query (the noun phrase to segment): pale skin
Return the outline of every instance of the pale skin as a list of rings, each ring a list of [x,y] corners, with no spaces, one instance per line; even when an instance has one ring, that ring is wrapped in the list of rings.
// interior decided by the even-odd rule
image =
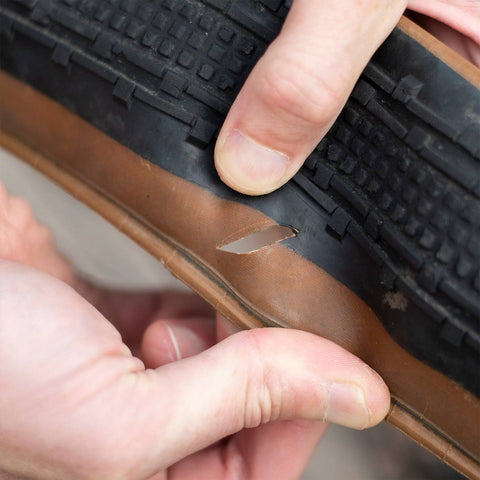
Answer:
[[[0,477],[11,479],[230,479],[298,479],[330,421],[354,428],[366,428],[379,422],[389,410],[389,393],[381,378],[359,359],[329,341],[304,332],[270,329],[235,333],[199,298],[182,294],[127,294],[98,288],[77,277],[68,262],[57,252],[48,229],[36,222],[27,203],[9,196],[0,184],[0,432]],[[217,148],[216,163],[223,179],[233,187],[250,194],[267,193],[287,181],[335,119],[364,64],[399,19],[407,1],[296,0],[284,30],[252,74],[226,120]],[[411,0],[410,7],[449,24],[460,33],[431,21],[429,25],[472,61],[478,60],[479,1]],[[247,137],[267,149],[266,164],[238,166],[227,141],[231,134],[235,148]],[[272,163],[272,152],[281,152],[282,172]],[[321,73],[335,71],[335,84]],[[280,80],[272,80],[272,71],[283,71]]]
[[[48,230],[34,219],[27,202],[10,196],[0,185],[0,287],[0,474],[2,478],[64,479],[263,478],[298,478],[330,419],[358,429],[377,424],[388,411],[389,393],[381,378],[357,358],[332,343],[310,334],[284,330],[261,330],[239,333],[219,342],[228,335],[228,328],[200,298],[185,294],[127,294],[99,289],[78,278],[55,248]]]

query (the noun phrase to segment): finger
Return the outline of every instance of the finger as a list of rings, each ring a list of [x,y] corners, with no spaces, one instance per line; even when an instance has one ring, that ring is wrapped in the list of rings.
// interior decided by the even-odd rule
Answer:
[[[252,436],[248,430],[243,431],[237,436],[233,437],[230,448],[233,452],[233,458],[241,456],[252,473],[251,478],[270,478],[290,480],[300,477],[314,452],[316,447],[328,428],[328,423],[308,421],[284,421],[265,425],[258,428]]]
[[[480,68],[480,35],[478,39],[478,43],[471,37],[467,36],[463,33],[440,21],[412,11],[409,16],[416,24],[420,26],[443,43],[452,49],[474,65]],[[480,22],[480,17],[477,21]]]
[[[406,0],[371,0],[356,2],[349,0],[295,0],[280,35],[271,45],[250,75],[232,107],[218,138],[215,154],[216,167],[222,180],[234,189],[246,194],[255,195],[267,193],[278,188],[293,176],[336,119],[361,72],[374,52],[397,23],[406,5]]]
[[[0,258],[24,264],[35,268],[54,276],[67,283],[72,283],[74,275],[70,265],[56,249],[51,232],[47,227],[36,220],[30,205],[24,198],[9,196],[4,186],[0,182]]]
[[[245,430],[234,436],[225,445],[221,443],[188,457],[169,469],[169,479],[173,480],[203,478],[226,478],[230,472],[242,473],[239,478],[290,480],[300,477],[319,442],[328,428],[328,424],[322,422],[302,421],[286,421],[267,424],[252,430]]]
[[[214,318],[196,318],[187,320],[159,320],[151,324],[146,330],[142,341],[141,352],[141,357],[145,364],[149,368],[157,368],[163,365],[195,355],[213,346],[216,342],[216,327]]]
[[[147,327],[155,320],[166,319],[181,319],[210,317],[214,319],[214,309],[197,295],[189,293],[168,291],[159,293],[155,292],[138,293],[100,288],[88,282],[82,282],[82,286],[75,289],[92,304],[119,330],[123,340],[129,347],[134,349],[140,346],[141,340]]]
[[[269,422],[292,419],[330,421],[355,428],[363,428],[376,424],[386,415],[389,405],[389,393],[383,381],[360,360],[333,343],[308,333],[281,329],[261,329],[238,333],[199,355],[166,365],[157,370],[124,377],[97,396],[90,408],[112,425],[110,434],[113,439],[127,435],[141,440],[134,451],[122,452],[122,463],[118,463],[119,450],[110,465],[115,471],[108,474],[113,478],[118,468],[134,468],[146,476],[155,473],[185,457],[245,428],[256,427]],[[90,418],[82,420],[91,428],[90,435],[95,435],[95,420]],[[109,452],[113,446],[105,443],[102,450]]]
[[[479,26],[480,20],[480,1],[476,0],[469,1],[461,0],[409,0],[408,5],[409,8],[430,18],[437,20],[470,38],[477,44],[480,45],[480,30]]]

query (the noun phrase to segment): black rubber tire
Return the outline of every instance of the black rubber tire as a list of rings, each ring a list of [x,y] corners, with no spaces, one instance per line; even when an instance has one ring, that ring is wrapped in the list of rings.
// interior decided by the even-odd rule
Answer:
[[[480,396],[479,374],[480,324],[480,91],[401,30],[395,30],[367,66],[340,117],[291,183],[269,196],[249,199],[225,187],[216,176],[212,159],[216,135],[231,104],[251,69],[279,30],[291,2],[278,0],[174,0],[152,1],[128,0],[4,0],[0,8],[1,68],[48,95],[148,160],[225,198],[250,205],[282,223],[300,230],[297,238],[284,242],[288,247],[322,267],[364,299],[378,315],[391,335],[408,351]],[[397,307],[387,300],[397,294],[408,301]]]

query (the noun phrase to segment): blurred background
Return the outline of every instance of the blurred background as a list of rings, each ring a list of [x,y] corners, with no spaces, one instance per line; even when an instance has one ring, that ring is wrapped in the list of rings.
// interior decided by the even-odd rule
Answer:
[[[6,151],[0,148],[0,181],[4,183],[10,194],[26,198],[30,203],[37,218],[52,228],[59,250],[70,259],[78,271],[88,278],[106,286],[126,288],[134,290],[175,288],[186,289],[184,285],[170,275],[156,259],[152,257],[98,215],[86,207],[38,172]],[[316,452],[301,480],[455,480],[463,478],[387,424],[383,423],[377,427],[367,431],[357,432],[333,425]]]

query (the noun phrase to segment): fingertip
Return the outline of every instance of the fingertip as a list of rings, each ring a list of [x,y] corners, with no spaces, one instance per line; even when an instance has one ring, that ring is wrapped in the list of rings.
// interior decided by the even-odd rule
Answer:
[[[163,365],[193,356],[198,354],[210,347],[215,343],[215,325],[212,319],[201,319],[177,320],[157,320],[150,325],[145,332],[142,342],[141,350],[142,358],[148,368],[157,368]]]
[[[369,412],[369,421],[365,428],[369,428],[374,426],[381,422],[387,415],[390,409],[391,401],[390,391],[386,384],[379,374],[366,365],[365,366],[370,372],[370,380],[366,381],[365,384],[367,407]]]
[[[364,407],[367,413],[366,421],[362,423],[359,416],[352,424],[346,425],[352,428],[360,430],[373,427],[382,421],[388,413],[390,408],[390,393],[388,388],[381,376],[361,360],[349,353],[350,358],[351,368],[349,376],[346,378],[355,386],[352,389],[352,395],[349,402],[355,403],[356,398],[361,399],[364,403]],[[355,392],[355,387],[360,390]],[[361,390],[362,396],[358,395]]]
[[[166,324],[164,321],[156,321],[149,326],[146,330],[143,337],[141,347],[141,356],[147,368],[157,368],[161,366],[178,360],[179,355]]]
[[[291,161],[287,155],[259,143],[238,129],[234,129],[221,134],[215,150],[215,166],[222,181],[235,190],[248,195],[260,195],[272,192],[288,181]]]

